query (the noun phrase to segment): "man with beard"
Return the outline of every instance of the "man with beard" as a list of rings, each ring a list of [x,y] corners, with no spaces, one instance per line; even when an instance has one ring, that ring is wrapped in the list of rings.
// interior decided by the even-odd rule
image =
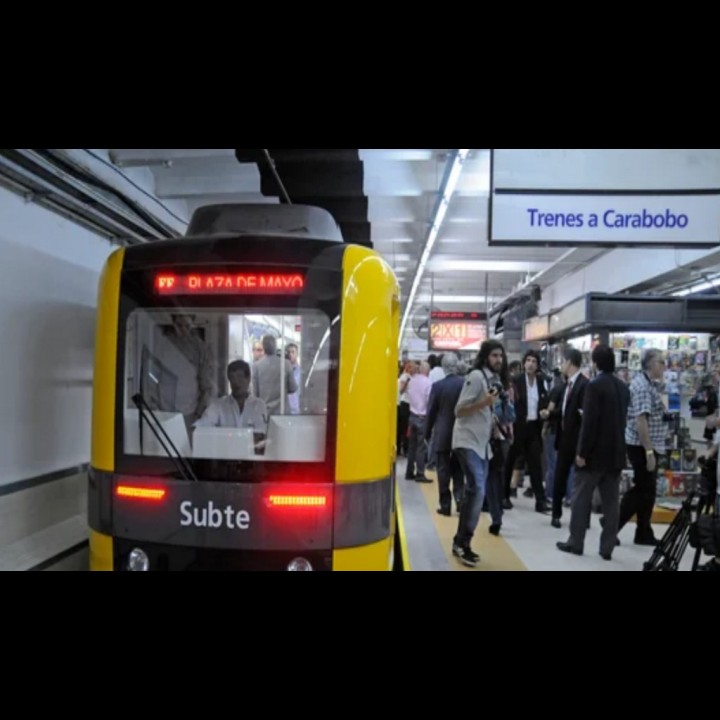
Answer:
[[[498,397],[501,386],[499,376],[506,361],[503,345],[496,341],[487,341],[482,344],[472,370],[466,379],[455,410],[456,419],[452,440],[452,450],[457,455],[464,472],[466,482],[457,532],[453,540],[453,553],[465,565],[475,568],[481,557],[470,549],[471,541],[479,522],[485,496],[490,461],[492,457],[491,442],[493,423],[492,409]]]

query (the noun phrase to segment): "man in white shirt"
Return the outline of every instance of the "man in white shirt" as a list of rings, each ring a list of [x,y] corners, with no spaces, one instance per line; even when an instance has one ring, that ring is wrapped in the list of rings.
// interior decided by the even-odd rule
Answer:
[[[542,440],[541,433],[543,420],[539,410],[546,405],[547,389],[544,378],[538,371],[540,367],[540,357],[538,351],[528,350],[524,357],[524,373],[514,378],[514,390],[516,417],[514,429],[514,441],[505,464],[513,469],[517,457],[523,456],[527,463],[535,501],[536,512],[545,513],[552,509],[547,502],[542,476]]]
[[[268,419],[268,414],[266,403],[260,398],[250,395],[251,372],[249,364],[242,360],[231,362],[227,369],[227,376],[231,386],[231,394],[215,400],[208,407],[194,426],[201,427],[256,428],[256,435],[264,435]]]
[[[410,432],[409,445],[406,469],[406,480],[414,480],[425,483],[430,482],[424,474],[426,462],[425,435],[425,428],[431,385],[428,377],[430,369],[428,362],[422,362],[418,373],[414,375],[408,384],[407,390],[410,406],[410,418],[409,422]]]
[[[442,360],[443,356],[437,357],[434,355],[430,355],[427,361],[431,364],[431,369],[429,375],[429,379],[432,386],[437,382],[445,378],[446,374],[442,366]],[[433,362],[435,363],[433,367]]]

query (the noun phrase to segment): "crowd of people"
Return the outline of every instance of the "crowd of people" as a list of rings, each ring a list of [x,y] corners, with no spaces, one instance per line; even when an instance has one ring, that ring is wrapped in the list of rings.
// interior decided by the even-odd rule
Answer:
[[[491,339],[483,343],[472,367],[465,368],[454,352],[403,365],[398,382],[398,454],[406,456],[406,480],[432,482],[425,474],[426,466],[437,469],[439,514],[451,517],[453,502],[460,516],[451,551],[463,564],[475,568],[481,559],[471,546],[482,511],[490,513],[489,533],[500,535],[504,513],[509,511],[527,472],[531,483],[524,494],[534,499],[535,512],[549,516],[552,527],[562,529],[563,509],[570,509],[567,538],[556,543],[558,551],[582,556],[594,500],[598,495],[602,506],[600,556],[608,562],[619,544],[618,533],[632,517],[636,519],[635,545],[657,546],[651,523],[655,502],[657,466],[664,449],[669,417],[660,392],[666,362],[662,351],[646,349],[641,370],[631,382],[616,373],[614,352],[608,345],[597,345],[592,352],[592,368],[583,372],[581,352],[568,346],[564,352],[562,366],[550,372],[542,368],[540,355],[531,349],[510,366],[502,343]],[[620,499],[621,473],[629,465],[633,471],[633,487]]]

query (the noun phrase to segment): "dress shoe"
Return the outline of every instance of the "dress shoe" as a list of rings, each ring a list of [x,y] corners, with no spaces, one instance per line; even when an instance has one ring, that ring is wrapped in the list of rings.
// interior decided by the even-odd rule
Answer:
[[[579,556],[583,555],[583,551],[573,547],[569,543],[565,542],[557,542],[556,547],[560,550],[564,552],[574,554]]]
[[[437,509],[437,514],[449,517],[451,516],[451,511],[440,508]]]
[[[560,529],[562,526],[559,518],[552,517],[551,523],[552,527]]]
[[[415,477],[415,481],[421,483],[432,483],[432,480],[423,475],[418,475]]]
[[[609,561],[612,559],[610,554],[608,554],[600,552],[600,555],[604,560]]]
[[[659,545],[659,541],[655,538],[638,538],[636,537],[634,541],[634,545],[655,547]]]
[[[524,491],[523,496],[529,498],[530,498],[534,497],[534,493],[532,489],[533,488],[528,488]]]
[[[489,528],[489,533],[495,536],[499,536],[501,527],[501,525],[497,524],[491,524]]]
[[[513,509],[514,506],[513,503],[507,498],[502,501],[502,507],[504,510],[508,510]]]
[[[545,502],[537,502],[535,508],[536,512],[543,513],[547,513],[551,512],[552,509],[550,505],[549,505]]]

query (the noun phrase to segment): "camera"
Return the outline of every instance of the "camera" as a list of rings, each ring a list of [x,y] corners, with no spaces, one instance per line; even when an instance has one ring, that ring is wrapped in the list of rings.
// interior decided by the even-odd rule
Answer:
[[[508,400],[508,394],[501,382],[495,381],[490,383],[489,389],[495,393],[499,399],[504,400]]]

